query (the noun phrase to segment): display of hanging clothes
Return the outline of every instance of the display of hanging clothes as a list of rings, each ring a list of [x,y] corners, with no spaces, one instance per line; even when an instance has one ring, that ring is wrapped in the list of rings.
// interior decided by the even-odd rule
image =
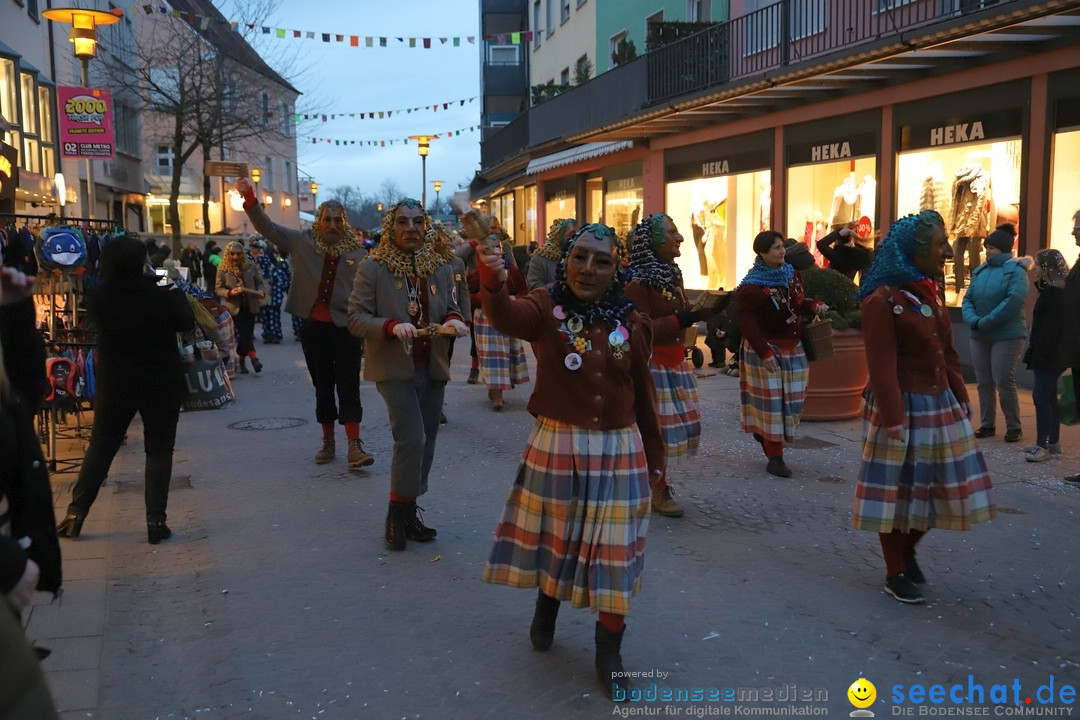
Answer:
[[[956,170],[953,184],[949,226],[951,235],[955,238],[953,264],[954,286],[958,294],[966,285],[964,253],[969,257],[966,268],[968,276],[981,264],[981,245],[988,232],[991,189],[989,174],[977,163],[968,163]]]
[[[838,226],[842,226],[857,220],[860,215],[860,193],[855,181],[854,173],[850,173],[834,191],[830,217],[830,222],[834,229]]]
[[[877,185],[876,181],[872,175],[866,174],[857,189],[858,197],[858,209],[853,220],[858,221],[862,216],[866,216],[873,223],[875,218]]]

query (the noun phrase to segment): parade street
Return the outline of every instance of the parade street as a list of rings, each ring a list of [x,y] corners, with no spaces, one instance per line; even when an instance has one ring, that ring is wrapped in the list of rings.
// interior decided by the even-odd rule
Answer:
[[[384,403],[372,384],[364,383],[362,437],[376,464],[362,471],[348,471],[341,442],[336,461],[317,467],[311,459],[321,440],[299,342],[259,348],[265,371],[234,379],[238,401],[225,410],[184,414],[180,419],[168,519],[175,536],[157,546],[147,544],[144,524],[142,426],[136,421],[78,540],[63,540],[65,594],[57,604],[41,593],[25,616],[30,640],[54,652],[42,663],[62,718],[120,720],[251,718],[378,719],[685,717],[757,715],[846,717],[855,708],[847,690],[861,676],[877,688],[868,710],[878,717],[940,715],[1072,715],[1080,669],[1080,552],[1077,541],[1080,490],[1060,480],[1080,470],[1080,426],[1062,428],[1064,455],[1044,464],[1024,462],[1021,442],[980,441],[994,479],[999,516],[967,533],[934,531],[919,545],[926,605],[902,605],[883,592],[884,569],[877,534],[852,530],[850,509],[860,457],[860,422],[802,423],[799,442],[785,456],[795,476],[785,480],[766,474],[761,449],[739,426],[738,379],[718,374],[700,378],[703,434],[700,454],[672,465],[668,476],[687,513],[681,520],[651,516],[643,587],[631,607],[621,656],[640,695],[620,705],[605,699],[593,669],[593,614],[564,604],[550,652],[534,652],[527,637],[536,592],[485,584],[481,578],[492,535],[533,419],[524,408],[533,383],[506,393],[506,411],[492,412],[483,385],[468,385],[468,339],[458,340],[429,493],[418,500],[438,539],[393,553],[383,543],[392,442]],[[57,512],[62,516],[75,474],[53,475]],[[1035,433],[1030,391],[1021,390],[1024,431]]]

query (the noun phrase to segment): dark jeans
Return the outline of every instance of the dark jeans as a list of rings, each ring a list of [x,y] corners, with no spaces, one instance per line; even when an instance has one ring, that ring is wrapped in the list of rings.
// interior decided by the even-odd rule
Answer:
[[[1057,387],[1060,372],[1041,370],[1033,370],[1034,380],[1032,391],[1032,398],[1035,408],[1037,430],[1036,444],[1044,446],[1059,443],[1060,423]]]
[[[122,393],[99,394],[96,399],[93,425],[89,446],[73,491],[67,513],[86,516],[107,476],[113,460],[121,446],[129,426],[136,413],[140,414],[144,426],[145,474],[145,501],[147,522],[165,522],[175,440],[181,400],[179,396],[172,399],[157,397],[138,398]]]
[[[321,424],[331,423],[336,420],[343,424],[347,422],[361,422],[363,413],[359,390],[361,362],[363,355],[363,340],[350,334],[347,328],[308,319],[303,322],[299,334],[308,370],[316,391],[316,419]],[[335,405],[335,389],[338,400]]]
[[[954,255],[953,264],[955,289],[958,291],[966,286],[964,260],[966,251],[968,255],[968,276],[981,264],[981,238],[957,237],[954,244]]]
[[[247,357],[249,353],[255,351],[254,342],[254,329],[256,320],[256,316],[245,306],[241,307],[240,311],[234,316],[234,322],[237,340],[237,351],[239,358],[243,358]]]

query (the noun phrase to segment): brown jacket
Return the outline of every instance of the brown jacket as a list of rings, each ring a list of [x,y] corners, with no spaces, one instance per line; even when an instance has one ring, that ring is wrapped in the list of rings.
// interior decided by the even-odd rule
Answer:
[[[918,288],[911,286],[904,288],[933,309],[930,318],[922,315],[899,289],[883,286],[875,291],[862,302],[862,325],[869,370],[869,385],[873,392],[885,427],[892,427],[904,423],[906,418],[902,392],[936,395],[950,388],[960,403],[968,402],[968,395],[963,380],[959,357],[953,345],[953,334],[947,308],[938,299],[926,297]]]
[[[268,292],[269,291],[256,264],[252,262],[250,266],[244,271],[242,280],[235,275],[225,271],[219,267],[216,275],[215,286],[215,294],[221,298],[232,316],[238,314],[243,302],[253,314],[258,314],[260,310],[260,298],[257,294],[248,292],[241,295],[229,296],[229,291],[241,285],[251,290]]]
[[[525,296],[511,301],[504,283],[498,291],[492,293],[485,286],[481,292],[484,313],[499,332],[531,342],[537,363],[536,383],[527,408],[535,416],[542,416],[592,430],[608,430],[628,427],[636,423],[642,438],[650,472],[665,468],[665,452],[656,411],[655,388],[650,369],[652,330],[649,318],[633,310],[624,323],[630,331],[630,351],[616,359],[608,340],[611,329],[602,324],[587,333],[593,349],[580,354],[583,362],[577,370],[568,369],[564,361],[572,350],[553,313],[554,304],[547,288],[538,288]]]

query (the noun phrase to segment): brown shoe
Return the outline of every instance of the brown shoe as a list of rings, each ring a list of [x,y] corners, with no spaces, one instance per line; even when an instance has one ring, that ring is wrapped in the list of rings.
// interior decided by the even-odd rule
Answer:
[[[315,463],[320,465],[329,463],[334,459],[336,452],[335,438],[332,436],[324,436],[322,446],[315,455]]]
[[[502,390],[489,390],[488,394],[493,410],[500,411],[503,409],[504,405]]]
[[[667,517],[683,517],[684,511],[680,504],[674,500],[670,486],[666,485],[652,489],[651,498],[651,505],[654,512]]]
[[[349,468],[357,468],[371,466],[374,462],[374,456],[364,450],[361,440],[359,438],[349,441],[348,450],[347,463]]]

